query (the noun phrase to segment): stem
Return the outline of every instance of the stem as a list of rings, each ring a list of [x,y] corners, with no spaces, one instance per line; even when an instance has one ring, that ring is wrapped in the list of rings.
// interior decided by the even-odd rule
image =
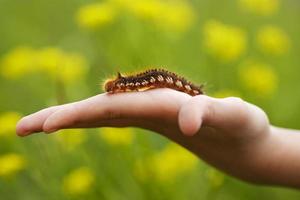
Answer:
[[[61,79],[57,78],[55,82],[56,98],[57,103],[59,104],[63,104],[67,102],[66,88],[64,83]]]

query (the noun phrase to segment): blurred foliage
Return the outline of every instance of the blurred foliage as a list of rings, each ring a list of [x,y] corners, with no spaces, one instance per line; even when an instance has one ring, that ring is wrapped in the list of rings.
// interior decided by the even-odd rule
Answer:
[[[300,193],[289,189],[255,186],[238,181],[208,166],[180,147],[159,136],[148,131],[130,128],[124,129],[113,129],[65,130],[49,135],[40,134],[25,138],[16,138],[14,129],[16,122],[22,116],[48,106],[82,99],[102,92],[99,85],[103,79],[119,71],[123,72],[140,70],[146,67],[163,67],[188,77],[198,83],[206,83],[206,92],[215,97],[239,96],[263,108],[268,114],[272,123],[276,125],[300,129],[300,91],[297,83],[299,79],[300,47],[300,2],[296,0],[232,0],[228,1],[210,0],[56,0],[49,1],[28,0],[0,0],[0,106],[0,199],[46,199],[191,199],[300,199]]]

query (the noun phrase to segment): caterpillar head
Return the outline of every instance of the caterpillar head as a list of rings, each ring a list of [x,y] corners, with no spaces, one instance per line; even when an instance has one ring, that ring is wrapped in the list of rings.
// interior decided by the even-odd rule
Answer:
[[[107,92],[113,92],[117,90],[118,89],[119,89],[116,84],[118,84],[116,83],[120,81],[119,80],[123,78],[121,74],[118,71],[117,78],[115,79],[109,79],[104,82],[104,90]]]

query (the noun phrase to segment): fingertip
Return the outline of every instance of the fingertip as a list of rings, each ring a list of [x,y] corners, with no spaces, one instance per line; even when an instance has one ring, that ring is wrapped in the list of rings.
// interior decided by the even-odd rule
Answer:
[[[26,136],[43,131],[43,129],[42,127],[45,121],[51,114],[55,112],[62,107],[60,106],[55,106],[47,108],[46,108],[37,112],[26,116],[21,119],[20,119],[16,125],[16,133],[17,135],[22,137]]]
[[[31,134],[33,132],[30,129],[30,121],[28,121],[28,117],[26,117],[28,116],[24,117],[17,122],[16,127],[16,134],[21,137],[23,137]]]
[[[183,134],[187,136],[192,136],[196,134],[199,130],[201,126],[202,122],[201,114],[201,110],[197,110],[199,109],[195,107],[195,103],[192,102],[194,101],[192,101],[182,106],[182,107],[179,112],[178,120],[179,124],[179,127]]]
[[[199,130],[201,126],[201,120],[197,121],[200,123],[195,123],[185,122],[184,118],[179,118],[179,126],[182,133],[187,136],[192,136],[196,134]]]

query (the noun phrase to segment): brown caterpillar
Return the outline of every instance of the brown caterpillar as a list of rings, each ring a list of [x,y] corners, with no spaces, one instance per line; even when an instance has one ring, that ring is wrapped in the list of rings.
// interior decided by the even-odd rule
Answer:
[[[170,72],[164,69],[151,69],[144,72],[134,75],[126,76],[122,76],[119,72],[116,78],[105,81],[104,86],[105,91],[109,93],[114,93],[130,91],[141,91],[149,89],[160,88],[170,88],[179,91],[184,92],[192,96],[203,94],[204,92],[202,91],[203,85],[197,86],[178,75],[172,72]]]

